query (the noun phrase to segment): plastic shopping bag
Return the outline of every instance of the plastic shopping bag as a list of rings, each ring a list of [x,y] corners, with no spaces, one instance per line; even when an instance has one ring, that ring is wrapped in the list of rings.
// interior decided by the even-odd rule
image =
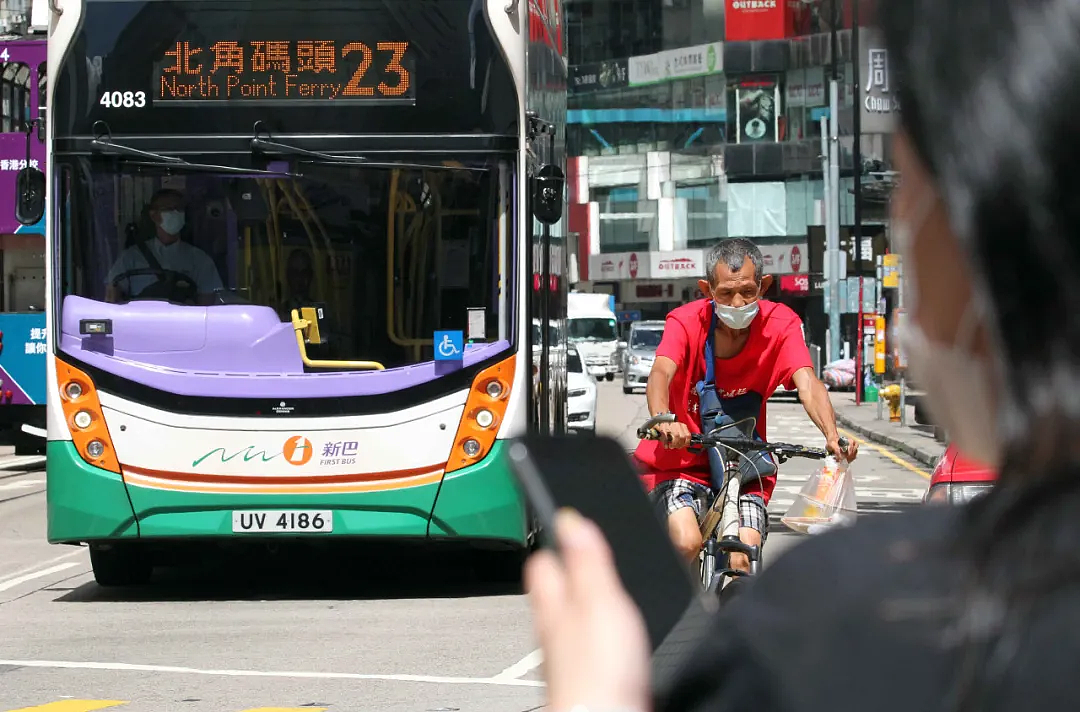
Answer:
[[[853,478],[846,461],[839,462],[832,456],[825,459],[823,467],[812,475],[796,497],[795,501],[780,520],[793,531],[806,534],[817,534],[835,527],[853,525],[857,517],[857,506]]]

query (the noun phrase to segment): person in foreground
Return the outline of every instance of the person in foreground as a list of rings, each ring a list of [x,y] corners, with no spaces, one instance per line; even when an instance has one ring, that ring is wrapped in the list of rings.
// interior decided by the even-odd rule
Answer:
[[[928,409],[963,453],[998,470],[999,482],[989,493],[961,507],[925,505],[899,515],[865,516],[855,527],[808,539],[780,558],[713,619],[701,621],[709,632],[666,699],[649,699],[648,646],[638,612],[619,583],[606,543],[593,524],[562,514],[555,532],[565,551],[562,561],[547,553],[533,555],[524,572],[543,653],[551,710],[636,710],[935,711],[1080,709],[1080,635],[1080,329],[1080,170],[1080,138],[1071,109],[1080,105],[1080,2],[1074,0],[882,0],[876,5],[902,110],[893,156],[902,180],[892,197],[892,239],[904,258],[909,313],[905,343],[913,377],[925,387]],[[1045,111],[1048,95],[1059,109]]]
[[[806,412],[825,437],[827,449],[837,457],[853,461],[857,454],[857,443],[841,449],[833,408],[826,388],[815,375],[798,316],[788,306],[760,298],[771,287],[772,275],[764,275],[764,260],[758,247],[745,238],[728,238],[710,250],[706,262],[706,278],[698,281],[703,298],[670,311],[645,390],[650,416],[673,412],[677,421],[657,426],[664,440],[642,440],[633,454],[643,472],[642,481],[664,518],[675,546],[688,562],[697,559],[702,545],[697,495],[710,502],[720,484],[711,475],[709,456],[705,452],[693,453],[686,450],[692,433],[702,433],[701,415],[706,403],[719,407],[732,422],[755,417],[754,437],[766,441],[766,402],[780,384],[796,389]],[[749,545],[762,546],[768,530],[768,503],[776,484],[776,465],[766,452],[742,460],[740,466],[750,481],[742,486],[739,499],[740,540]],[[730,567],[748,572],[750,562],[745,554],[734,552],[730,556]],[[714,389],[715,401],[707,393],[706,388]]]

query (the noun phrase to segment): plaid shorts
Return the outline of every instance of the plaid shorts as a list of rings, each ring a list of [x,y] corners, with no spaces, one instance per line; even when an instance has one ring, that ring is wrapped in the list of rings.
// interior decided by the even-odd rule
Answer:
[[[715,495],[711,488],[686,479],[673,479],[659,483],[650,493],[650,497],[656,506],[658,513],[664,522],[671,513],[685,507],[693,507],[699,519],[704,508],[711,503]],[[739,495],[740,526],[755,529],[761,534],[763,544],[767,537],[769,517],[766,505],[762,496],[756,493]]]

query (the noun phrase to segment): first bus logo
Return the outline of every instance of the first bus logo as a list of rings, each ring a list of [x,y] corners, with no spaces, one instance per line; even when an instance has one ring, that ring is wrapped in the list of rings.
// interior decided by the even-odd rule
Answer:
[[[287,462],[292,465],[297,466],[301,466],[306,464],[311,460],[314,450],[311,441],[305,437],[301,436],[293,436],[286,441],[283,450],[283,454]]]

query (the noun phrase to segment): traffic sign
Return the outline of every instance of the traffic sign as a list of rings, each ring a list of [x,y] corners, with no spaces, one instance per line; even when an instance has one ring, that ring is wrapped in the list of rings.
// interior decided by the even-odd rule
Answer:
[[[464,342],[464,336],[462,331],[435,331],[433,340],[434,348],[434,359],[437,361],[458,361],[463,360]]]

